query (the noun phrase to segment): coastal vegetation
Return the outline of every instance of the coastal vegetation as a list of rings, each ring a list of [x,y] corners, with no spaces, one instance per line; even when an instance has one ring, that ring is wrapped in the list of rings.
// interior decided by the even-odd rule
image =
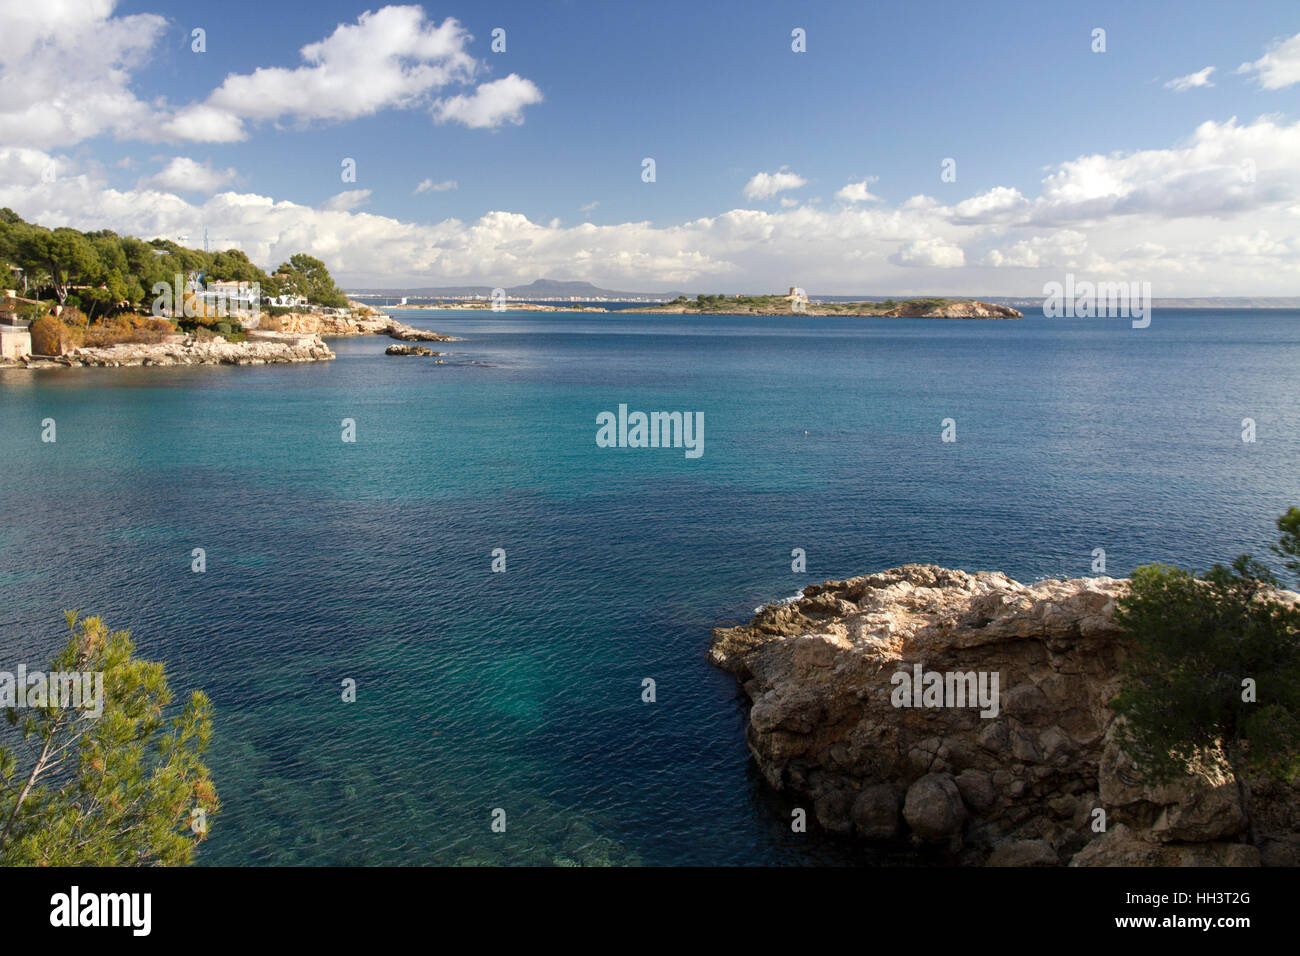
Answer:
[[[179,276],[205,282],[256,283],[264,300],[283,295],[303,296],[309,305],[345,309],[349,303],[321,260],[299,252],[269,274],[252,262],[242,250],[230,249],[213,252],[185,247],[169,239],[144,240],[107,230],[84,232],[66,227],[50,229],[25,221],[8,207],[0,210],[0,287],[14,289],[19,297],[10,310],[19,318],[34,322],[44,315],[54,316],[44,342],[56,338],[76,345],[150,341],[164,330],[150,322],[156,284],[171,287]],[[217,314],[210,307],[181,302],[175,309],[180,329],[192,333],[200,329],[238,341],[238,320]]]
[[[0,676],[0,699],[6,704],[5,719],[15,730],[22,752],[0,746],[0,865],[72,866],[189,865],[221,807],[204,756],[212,734],[212,707],[206,695],[196,691],[176,716],[166,716],[173,698],[161,663],[138,659],[127,631],[110,631],[100,618],[81,619],[72,611],[67,616],[70,639],[50,664],[47,689],[35,700],[30,686],[18,687],[9,675]],[[72,702],[53,690],[65,675],[96,675],[95,699]],[[34,675],[20,673],[24,686]]]
[[[1124,686],[1111,706],[1126,720],[1119,726],[1123,744],[1147,779],[1165,783],[1202,768],[1235,776],[1247,821],[1251,822],[1250,778],[1291,781],[1300,773],[1300,607],[1279,598],[1279,581],[1262,562],[1243,554],[1229,566],[1217,564],[1203,574],[1161,564],[1138,567],[1132,574],[1128,593],[1117,600],[1116,621],[1134,637],[1135,652],[1126,665]],[[1293,507],[1276,522],[1282,536],[1273,549],[1300,578],[1300,509]]]

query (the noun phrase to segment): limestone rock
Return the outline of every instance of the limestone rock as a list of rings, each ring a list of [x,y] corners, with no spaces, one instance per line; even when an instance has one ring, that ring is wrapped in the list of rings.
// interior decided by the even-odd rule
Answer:
[[[818,818],[828,829],[873,840],[907,835],[920,842],[961,846],[959,862],[1026,861],[1071,860],[1084,850],[1103,859],[1258,861],[1259,852],[1234,848],[1244,824],[1234,780],[1201,773],[1154,789],[1138,780],[1114,741],[1114,714],[1109,705],[1121,683],[1121,665],[1129,652],[1128,638],[1113,621],[1114,599],[1124,593],[1128,582],[1103,577],[1018,583],[997,572],[970,573],[929,565],[907,565],[878,573],[806,586],[798,599],[762,607],[748,624],[715,629],[709,652],[711,661],[736,675],[751,703],[746,741],[760,771],[772,786],[814,801]],[[1274,841],[1269,860],[1289,858],[1291,837],[1300,837],[1300,790],[1282,785],[1260,789],[1254,804],[1262,835]],[[977,701],[944,697],[964,680],[997,679],[997,713],[986,716]],[[895,694],[902,674],[909,683],[918,672],[945,675],[938,707],[913,694]],[[1092,830],[1098,806],[1106,811],[1111,834],[1099,835]],[[1129,846],[1113,835],[1120,827],[1141,845]]]
[[[134,366],[223,365],[255,365],[321,361],[332,360],[335,356],[318,335],[307,335],[261,332],[250,332],[245,342],[230,342],[223,338],[201,340],[194,337],[177,335],[157,344],[123,344],[106,347],[77,348],[58,357],[59,363],[68,367],[79,366],[115,367]]]

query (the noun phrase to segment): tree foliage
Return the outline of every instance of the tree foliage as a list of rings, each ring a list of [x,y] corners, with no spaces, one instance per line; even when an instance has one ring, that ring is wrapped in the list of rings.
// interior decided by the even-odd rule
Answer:
[[[1278,594],[1279,582],[1266,566],[1244,554],[1227,567],[1218,564],[1201,574],[1157,563],[1134,570],[1128,593],[1117,600],[1116,621],[1134,637],[1134,651],[1125,668],[1124,683],[1112,706],[1125,720],[1119,726],[1120,742],[1149,780],[1167,781],[1198,767],[1212,766],[1231,772],[1237,779],[1249,815],[1249,777],[1291,780],[1300,772],[1300,610]],[[1282,554],[1294,554],[1300,512],[1293,508],[1278,524],[1285,534],[1277,547]]]
[[[162,664],[138,659],[127,631],[111,632],[98,617],[78,620],[76,613],[68,613],[69,642],[52,662],[50,672],[97,672],[103,675],[103,707],[99,716],[62,700],[52,706],[6,709],[6,719],[16,729],[22,753],[0,747],[0,865],[176,865],[189,863],[220,807],[210,773],[201,760],[211,738],[211,704],[203,693],[195,692],[178,715],[166,716],[172,699]]]
[[[274,278],[282,292],[305,296],[310,304],[328,307],[344,308],[348,305],[346,295],[336,286],[325,265],[320,259],[304,254],[295,254],[286,263],[282,263],[276,271]]]
[[[210,280],[258,283],[264,296],[274,296],[283,291],[298,291],[315,304],[346,307],[346,296],[339,290],[324,263],[313,257],[297,253],[279,268],[293,288],[282,288],[281,278],[268,275],[237,248],[210,252],[187,248],[171,240],[158,239],[147,241],[106,230],[83,232],[66,227],[52,230],[24,221],[10,209],[0,207],[0,286],[21,286],[25,298],[48,298],[60,305],[79,304],[93,319],[128,311],[149,311],[155,283],[174,284],[176,275],[187,277],[192,273],[201,273]]]

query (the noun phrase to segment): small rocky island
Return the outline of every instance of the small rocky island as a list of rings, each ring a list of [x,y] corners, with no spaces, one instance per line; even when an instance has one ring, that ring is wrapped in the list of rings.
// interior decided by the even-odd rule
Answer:
[[[1283,784],[1251,781],[1257,843],[1245,843],[1246,820],[1235,779],[1204,773],[1159,786],[1144,782],[1116,742],[1114,713],[1107,706],[1119,688],[1128,639],[1113,621],[1114,601],[1127,582],[1103,577],[1021,584],[1000,573],[971,573],[926,565],[908,565],[878,573],[806,587],[798,599],[761,608],[749,624],[715,629],[709,658],[737,676],[751,704],[747,729],[748,746],[768,783],[796,799],[825,830],[870,841],[908,841],[949,853],[958,863],[1019,866],[1156,865],[1300,866],[1300,789]],[[997,708],[931,706],[899,689],[924,673],[998,675]]]
[[[662,305],[639,310],[648,313],[785,316],[844,317],[980,319],[1015,319],[1023,317],[1022,313],[1013,308],[972,300],[937,298],[915,298],[897,302],[893,300],[842,302],[811,301],[793,286],[786,295],[747,296],[701,295],[694,299],[683,297]]]

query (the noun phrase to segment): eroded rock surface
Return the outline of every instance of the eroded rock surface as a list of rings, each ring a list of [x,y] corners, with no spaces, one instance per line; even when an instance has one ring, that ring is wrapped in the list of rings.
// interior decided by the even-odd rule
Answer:
[[[1203,772],[1158,788],[1142,782],[1114,740],[1114,715],[1108,705],[1118,688],[1128,640],[1113,621],[1114,601],[1127,582],[1103,577],[1021,584],[1000,573],[971,573],[926,565],[909,565],[874,574],[808,586],[797,601],[763,607],[748,625],[715,629],[709,657],[737,676],[751,702],[747,739],[759,767],[770,785],[810,801],[812,814],[827,830],[879,841],[902,835],[916,844],[946,847],[962,862],[995,865],[1258,864],[1262,855],[1280,862],[1296,854],[1296,790],[1285,786],[1262,789],[1256,824],[1271,828],[1257,848],[1241,843],[1245,822],[1235,780]],[[979,705],[896,706],[897,673],[915,674],[919,672],[997,675],[997,716],[982,716]],[[1099,810],[1105,811],[1106,830],[1098,831]]]

